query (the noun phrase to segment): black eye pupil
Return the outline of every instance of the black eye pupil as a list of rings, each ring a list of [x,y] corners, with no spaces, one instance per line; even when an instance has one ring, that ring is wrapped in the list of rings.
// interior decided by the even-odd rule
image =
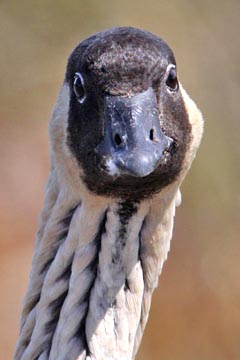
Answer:
[[[77,79],[74,85],[76,95],[78,95],[76,96],[80,98],[84,97],[85,92],[83,86],[80,81],[80,79]]]
[[[81,74],[77,73],[76,72],[74,79],[74,83],[73,85],[75,94],[78,100],[78,101],[83,102],[85,100],[86,94],[84,86],[83,78],[82,78]]]
[[[178,82],[176,70],[175,68],[171,68],[168,74],[167,80],[166,81],[166,85],[172,90],[177,90],[178,88]]]

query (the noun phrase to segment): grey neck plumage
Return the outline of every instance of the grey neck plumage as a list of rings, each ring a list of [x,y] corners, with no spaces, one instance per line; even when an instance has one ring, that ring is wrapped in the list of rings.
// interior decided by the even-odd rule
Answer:
[[[80,359],[134,359],[147,321],[152,293],[158,282],[158,277],[169,248],[176,202],[176,190],[164,197],[157,196],[157,200],[138,203],[116,201],[95,203],[82,199],[76,203],[76,199],[71,199],[64,191],[57,193],[55,186],[50,187],[47,196],[48,201],[43,212],[38,236],[29,286],[24,305],[21,331],[15,356],[15,360],[50,359],[55,360]]]

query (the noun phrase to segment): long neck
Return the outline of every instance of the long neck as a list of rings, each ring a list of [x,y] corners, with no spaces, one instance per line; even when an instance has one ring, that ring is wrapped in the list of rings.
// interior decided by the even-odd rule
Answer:
[[[157,284],[159,274],[168,251],[172,232],[173,218],[175,210],[175,192],[150,202],[134,203],[130,201],[97,202],[71,197],[51,184],[38,234],[29,287],[26,295],[23,312],[21,330],[15,356],[16,360],[50,359],[67,360],[65,359],[128,360],[134,359],[147,321],[153,291]]]

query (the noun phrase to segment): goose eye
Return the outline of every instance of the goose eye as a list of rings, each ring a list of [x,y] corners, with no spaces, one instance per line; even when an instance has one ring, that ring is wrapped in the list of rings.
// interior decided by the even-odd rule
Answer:
[[[178,83],[177,74],[175,66],[171,66],[169,70],[166,82],[167,87],[172,91],[174,91],[178,90]]]
[[[81,103],[83,103],[86,98],[86,93],[84,85],[84,81],[82,75],[79,73],[75,73],[74,78],[74,83],[73,85],[74,91],[78,101]]]

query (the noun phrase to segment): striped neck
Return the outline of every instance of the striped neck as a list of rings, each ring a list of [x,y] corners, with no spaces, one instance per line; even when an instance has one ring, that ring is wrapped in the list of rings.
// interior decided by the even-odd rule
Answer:
[[[157,284],[157,279],[168,250],[171,230],[167,238],[165,229],[160,233],[157,228],[167,214],[169,215],[163,223],[171,228],[176,199],[172,197],[165,201],[147,202],[116,201],[110,204],[85,201],[67,200],[61,191],[55,200],[43,229],[39,230],[40,237],[37,242],[29,286],[24,306],[21,332],[15,356],[16,360],[48,359],[109,360],[129,360],[134,359],[146,324],[152,293]]]

